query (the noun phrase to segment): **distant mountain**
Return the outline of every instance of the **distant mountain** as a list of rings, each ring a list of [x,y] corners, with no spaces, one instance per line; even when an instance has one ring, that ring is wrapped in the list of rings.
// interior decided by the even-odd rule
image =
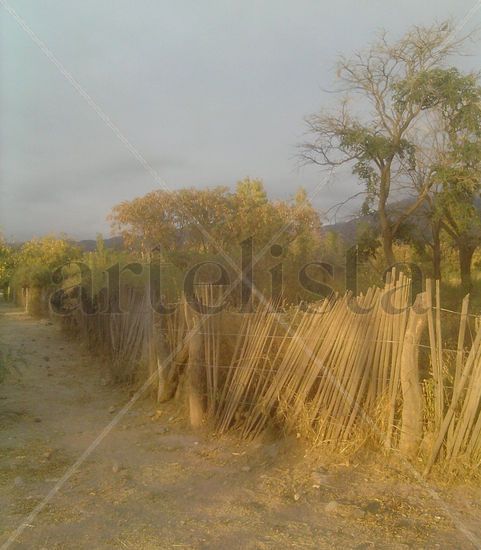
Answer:
[[[345,221],[322,226],[322,233],[332,232],[338,234],[348,246],[355,244],[358,238],[358,228],[360,224],[373,225],[371,226],[377,227],[377,220],[375,215],[359,215],[358,217]]]
[[[377,229],[378,221],[377,213],[367,215],[358,215],[347,221],[339,222],[332,224],[323,226],[323,231],[327,232],[331,231],[340,235],[347,245],[355,244],[358,236],[358,228],[361,223],[365,225],[370,225]],[[407,223],[421,231],[429,231],[428,222],[423,214],[426,210],[426,206],[421,205],[409,219]],[[413,199],[408,198],[391,203],[388,207],[388,211],[394,214],[404,211],[413,203]]]
[[[123,248],[123,240],[121,236],[114,236],[116,237],[108,238],[104,239],[105,248],[119,250]],[[96,250],[97,241],[93,239],[87,239],[85,240],[76,241],[75,244],[83,250],[87,252],[91,252]]]
[[[325,233],[332,232],[338,234],[347,245],[355,244],[357,233],[357,228],[360,222],[360,218],[355,218],[348,221],[334,223],[332,224],[322,226],[322,232]]]

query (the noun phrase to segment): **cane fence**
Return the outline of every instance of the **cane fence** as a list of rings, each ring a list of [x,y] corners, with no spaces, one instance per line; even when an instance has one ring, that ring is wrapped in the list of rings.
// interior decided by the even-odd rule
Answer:
[[[159,401],[172,397],[181,378],[185,374],[187,393],[196,392],[203,419],[219,435],[233,430],[246,439],[256,438],[268,425],[274,425],[286,432],[309,436],[316,442],[343,448],[369,441],[386,450],[403,452],[411,458],[422,456],[426,475],[436,463],[453,471],[465,468],[479,472],[481,461],[481,334],[478,317],[469,312],[469,296],[465,296],[460,313],[442,309],[439,284],[427,280],[425,290],[412,306],[410,279],[403,274],[392,271],[383,288],[371,288],[357,297],[348,292],[305,307],[278,308],[272,303],[259,304],[251,313],[239,313],[221,308],[216,314],[205,313],[205,307],[222,304],[225,289],[204,284],[197,287],[197,308],[183,299],[171,314],[159,314],[152,309],[148,292],[124,288],[121,293],[122,312],[112,311],[114,299],[86,316],[79,308],[63,320],[65,325],[85,338],[93,350],[106,356],[117,379],[131,379],[147,364]],[[445,315],[453,317],[446,333]]]

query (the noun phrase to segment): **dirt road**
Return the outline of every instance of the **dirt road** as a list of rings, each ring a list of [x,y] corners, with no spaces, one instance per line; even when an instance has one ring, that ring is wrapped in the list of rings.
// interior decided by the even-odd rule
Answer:
[[[262,440],[248,445],[233,439],[218,439],[207,433],[192,433],[184,422],[175,403],[156,408],[147,397],[138,401],[109,433],[31,521],[10,548],[87,549],[121,548],[142,549],[190,548],[194,549],[347,548],[476,548],[454,524],[451,515],[423,488],[397,466],[316,455],[295,441]],[[11,374],[0,386],[0,544],[5,543],[129,400],[129,389],[108,385],[104,367],[76,342],[64,336],[54,324],[30,318],[18,310],[2,306],[0,324],[2,347],[25,363],[17,362],[22,375]],[[471,486],[436,488],[442,500],[461,518],[464,526],[481,539],[481,489]]]

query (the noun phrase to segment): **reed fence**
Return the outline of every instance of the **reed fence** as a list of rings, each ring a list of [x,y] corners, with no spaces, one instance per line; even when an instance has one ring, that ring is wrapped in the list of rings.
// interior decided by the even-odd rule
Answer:
[[[254,439],[269,425],[311,438],[316,442],[345,449],[369,441],[386,450],[398,451],[410,458],[423,457],[426,475],[436,462],[454,471],[466,468],[479,471],[481,463],[481,332],[477,317],[469,313],[469,295],[464,299],[461,312],[457,313],[455,346],[444,336],[439,285],[427,280],[425,290],[411,306],[411,281],[404,274],[393,272],[383,288],[370,288],[365,294],[334,296],[319,303],[279,310],[270,303],[260,304],[253,313],[238,313],[223,309],[215,314],[206,313],[183,300],[173,313],[161,315],[153,312],[146,292],[123,288],[121,299],[123,313],[110,311],[106,303],[97,311],[85,316],[78,310],[63,320],[65,324],[86,338],[92,348],[106,355],[117,379],[131,378],[146,364],[159,402],[169,399],[178,393],[179,381],[184,380],[191,424],[195,427],[207,422],[218,435],[234,430],[243,438]],[[198,303],[210,307],[223,301],[222,289],[205,285],[197,288]]]

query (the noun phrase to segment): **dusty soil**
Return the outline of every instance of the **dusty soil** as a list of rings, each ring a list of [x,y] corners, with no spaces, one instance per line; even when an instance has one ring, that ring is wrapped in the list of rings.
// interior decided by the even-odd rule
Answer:
[[[302,446],[300,442],[266,437],[249,445],[232,438],[217,439],[206,431],[194,434],[188,427],[174,402],[157,408],[147,395],[135,404],[29,523],[9,548],[82,549],[124,548],[139,549],[174,548],[211,549],[330,548],[474,548],[481,537],[481,489],[471,484],[448,486],[432,485],[442,499],[439,501],[397,463],[359,457],[349,459],[319,453]],[[104,365],[48,321],[32,319],[18,310],[2,306],[0,320],[1,342],[17,360],[21,375],[12,374],[0,385],[0,544],[5,543],[130,399],[130,390],[107,384]],[[455,525],[456,517],[462,521],[461,530]],[[472,541],[462,532],[468,528]]]

